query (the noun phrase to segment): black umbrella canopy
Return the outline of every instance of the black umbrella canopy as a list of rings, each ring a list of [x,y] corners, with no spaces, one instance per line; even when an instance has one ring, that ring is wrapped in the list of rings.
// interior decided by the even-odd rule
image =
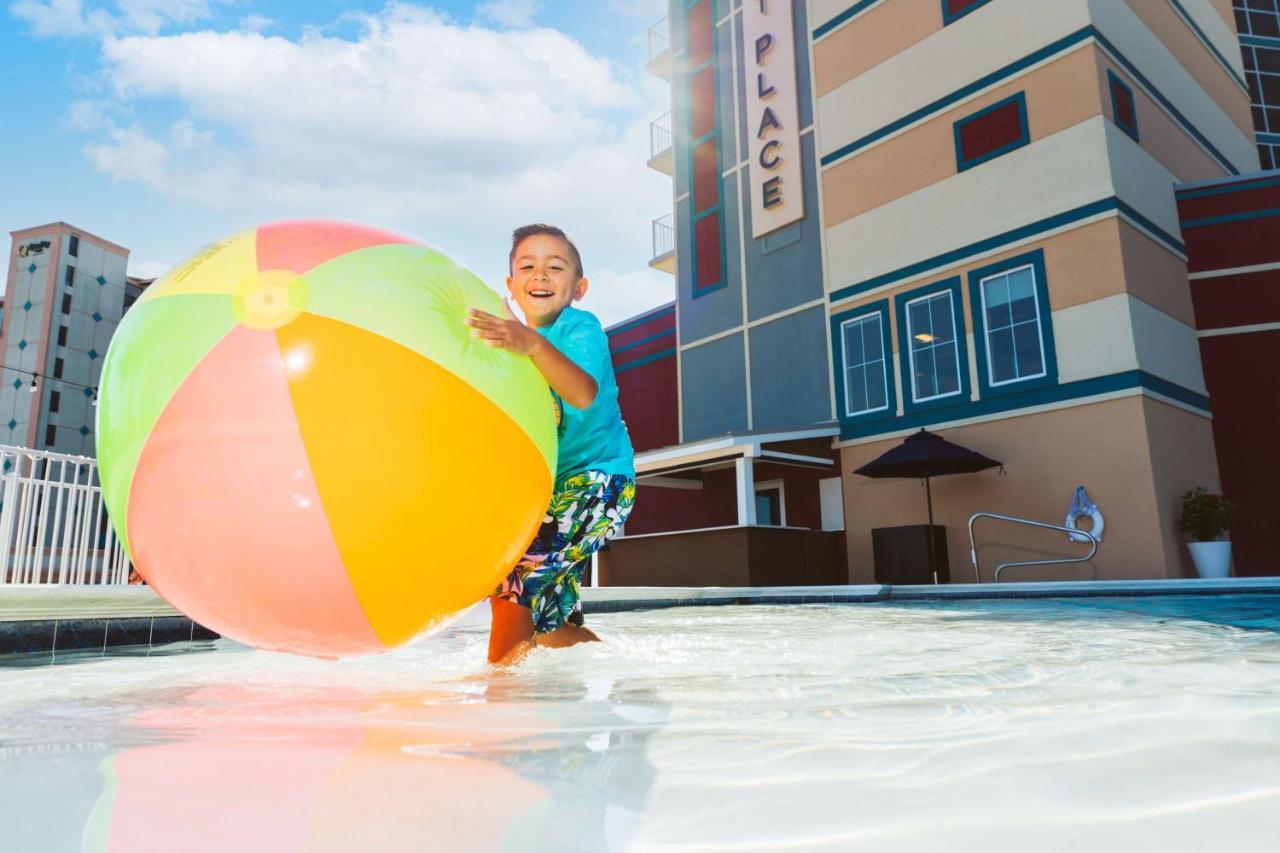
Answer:
[[[934,524],[930,478],[945,475],[975,472],[1001,466],[999,462],[976,452],[947,441],[937,435],[922,429],[917,433],[908,437],[900,444],[853,472],[870,478],[923,478],[926,491],[929,531],[927,536],[929,568],[937,584],[933,531]]]
[[[857,469],[853,473],[873,478],[926,478],[954,474],[976,472],[1000,466],[999,462],[974,451],[949,442],[937,435],[922,429],[898,446],[893,448],[874,460]]]

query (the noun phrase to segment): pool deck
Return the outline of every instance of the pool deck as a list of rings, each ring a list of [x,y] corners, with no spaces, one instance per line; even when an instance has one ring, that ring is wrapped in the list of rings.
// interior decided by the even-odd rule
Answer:
[[[773,587],[622,587],[582,589],[586,614],[680,607],[767,604],[861,603],[936,600],[1168,596],[1179,595],[1280,594],[1280,576],[1253,578],[1005,583],[926,585],[853,585]],[[127,646],[145,648],[192,640],[217,639],[217,635],[177,611],[147,587],[65,586],[0,586],[0,656],[20,655],[26,663],[45,656],[52,662],[58,655]]]

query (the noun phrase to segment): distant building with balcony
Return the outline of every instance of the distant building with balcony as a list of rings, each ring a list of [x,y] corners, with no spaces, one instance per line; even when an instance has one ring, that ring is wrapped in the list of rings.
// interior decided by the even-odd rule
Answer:
[[[94,457],[96,392],[107,347],[121,319],[151,280],[127,276],[128,249],[62,221],[13,232],[0,335],[3,369],[0,375],[0,443]]]

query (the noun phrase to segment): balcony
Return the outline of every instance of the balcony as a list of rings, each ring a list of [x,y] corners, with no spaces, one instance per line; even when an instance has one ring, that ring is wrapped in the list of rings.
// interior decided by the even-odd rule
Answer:
[[[653,256],[649,263],[652,268],[674,274],[676,270],[674,214],[670,213],[652,221]]]
[[[651,155],[648,161],[648,167],[674,178],[673,142],[671,120],[671,113],[669,112],[650,123],[651,141]]]
[[[649,58],[646,68],[649,72],[662,79],[669,82],[671,78],[672,67],[670,45],[668,19],[665,17],[648,29]]]

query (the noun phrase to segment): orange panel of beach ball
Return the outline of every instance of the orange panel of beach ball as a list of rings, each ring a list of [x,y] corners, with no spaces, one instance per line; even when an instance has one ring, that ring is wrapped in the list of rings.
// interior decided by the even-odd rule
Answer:
[[[547,385],[529,360],[476,342],[464,322],[470,307],[501,313],[500,299],[475,276],[427,246],[387,232],[347,223],[300,221],[265,225],[210,245],[152,285],[125,316],[113,338],[103,368],[97,424],[101,473],[107,509],[140,574],[172,605],[214,631],[257,647],[328,657],[383,651],[441,624],[490,593],[531,541],[547,505],[555,469],[556,438]]]

